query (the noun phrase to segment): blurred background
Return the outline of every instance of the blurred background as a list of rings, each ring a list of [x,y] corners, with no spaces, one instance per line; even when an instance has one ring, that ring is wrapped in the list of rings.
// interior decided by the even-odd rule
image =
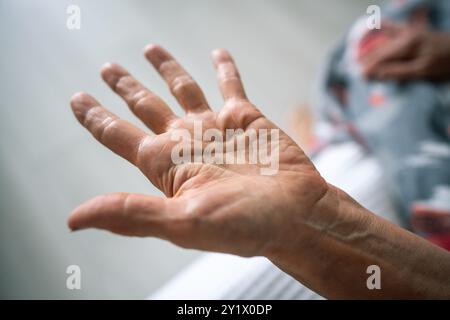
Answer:
[[[361,0],[321,1],[282,0],[262,1],[255,0],[199,1],[121,1],[117,0],[71,1],[0,0],[1,59],[0,156],[0,298],[145,298],[200,254],[196,251],[181,249],[161,240],[119,237],[102,231],[69,232],[65,222],[69,212],[81,202],[100,194],[119,191],[160,194],[135,168],[96,142],[76,121],[69,107],[71,94],[81,90],[89,92],[116,114],[141,126],[121,100],[100,80],[99,71],[104,61],[120,62],[148,87],[161,96],[179,113],[179,108],[163,82],[143,57],[143,47],[150,42],[162,44],[177,57],[203,88],[212,106],[220,107],[222,103],[209,55],[215,47],[225,47],[233,53],[241,72],[249,97],[266,115],[283,128],[290,108],[310,101],[312,86],[322,58],[357,17],[365,14],[368,5],[378,1]],[[73,264],[80,266],[82,274],[82,290],[66,290],[66,267]],[[66,28],[67,7],[73,4],[81,8],[81,30],[70,30]]]

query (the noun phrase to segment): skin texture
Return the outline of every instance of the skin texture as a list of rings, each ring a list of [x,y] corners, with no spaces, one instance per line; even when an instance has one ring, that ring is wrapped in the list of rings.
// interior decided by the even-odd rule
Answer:
[[[344,193],[324,180],[304,153],[287,135],[280,130],[279,142],[280,152],[278,173],[271,176],[260,175],[259,164],[220,165],[199,163],[174,165],[170,158],[175,143],[169,134],[182,128],[193,131],[193,120],[202,120],[203,128],[230,129],[277,129],[247,98],[237,69],[229,53],[221,48],[212,53],[220,89],[225,101],[223,108],[217,112],[212,111],[200,88],[171,55],[158,45],[149,45],[145,50],[145,56],[168,84],[169,88],[187,114],[183,117],[177,117],[162,100],[143,86],[118,64],[105,64],[101,76],[111,88],[126,101],[131,111],[147,125],[155,134],[147,133],[109,112],[87,93],[74,94],[71,103],[72,109],[79,122],[91,132],[98,141],[139,168],[148,179],[165,194],[165,198],[138,194],[118,193],[99,196],[81,205],[72,212],[67,225],[73,230],[97,228],[128,236],[157,237],[168,240],[183,247],[248,256],[266,256],[281,268],[309,287],[329,298],[450,297],[450,258],[448,253],[370,213]],[[382,268],[383,290],[368,290],[366,286],[366,267],[375,263]]]
[[[363,73],[369,78],[384,80],[411,80],[415,79],[446,80],[450,78],[450,33],[428,31],[424,23],[399,24],[385,21],[382,26],[381,31],[385,39],[382,44],[362,57],[361,62],[363,66]]]

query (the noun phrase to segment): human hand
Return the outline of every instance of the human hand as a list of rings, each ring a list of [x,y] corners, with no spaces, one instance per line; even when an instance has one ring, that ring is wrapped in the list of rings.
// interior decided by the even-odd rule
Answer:
[[[201,121],[204,129],[216,129],[223,133],[226,129],[243,129],[245,133],[253,129],[278,129],[247,98],[237,69],[229,53],[224,50],[214,50],[213,57],[220,89],[225,101],[223,108],[217,112],[212,111],[199,86],[173,58],[161,46],[151,45],[144,50],[146,57],[168,84],[172,93],[186,112],[184,117],[177,117],[160,98],[144,87],[123,68],[115,64],[106,64],[102,71],[102,77],[109,86],[126,101],[131,110],[154,134],[147,133],[109,112],[90,96],[81,92],[73,96],[71,106],[77,118],[101,143],[139,168],[148,179],[165,194],[167,198],[138,194],[118,193],[99,196],[83,204],[74,210],[69,219],[69,227],[74,230],[89,228],[98,228],[129,236],[154,236],[169,240],[183,247],[230,253],[246,256],[267,255],[269,251],[297,238],[305,220],[316,212],[329,193],[329,186],[321,177],[303,151],[283,132],[279,132],[279,169],[275,175],[260,175],[261,164],[216,164],[194,163],[174,164],[170,153],[177,143],[171,139],[171,134],[180,129],[193,131],[194,121]]]
[[[383,43],[363,56],[361,60],[364,75],[369,78],[384,80],[390,79],[397,80],[423,79],[438,80],[444,80],[450,78],[450,33],[428,31],[423,24],[416,25],[412,24],[402,24],[390,22],[384,22],[380,32],[383,32]]]
[[[70,103],[77,118],[101,143],[139,168],[152,183],[166,194],[166,198],[140,194],[116,193],[97,197],[81,205],[72,212],[68,222],[70,229],[98,228],[129,236],[152,236],[166,239],[183,247],[249,256],[265,256],[283,270],[323,296],[332,298],[449,297],[448,274],[450,258],[447,253],[412,234],[377,217],[340,190],[326,183],[300,148],[283,132],[279,130],[279,170],[273,175],[261,175],[262,163],[224,164],[198,162],[177,164],[173,162],[172,151],[179,143],[172,138],[174,133],[195,131],[195,123],[200,120],[204,129],[215,129],[219,132],[240,128],[245,131],[238,136],[244,137],[254,129],[278,129],[247,99],[236,67],[230,55],[224,50],[214,50],[213,58],[225,104],[218,113],[211,110],[200,88],[173,58],[160,46],[152,45],[145,50],[145,55],[168,83],[172,93],[186,112],[185,117],[177,117],[161,99],[145,88],[119,65],[107,64],[102,71],[103,78],[128,104],[133,113],[145,123],[156,135],[145,132],[109,112],[90,96],[84,93],[75,94]],[[383,290],[368,290],[366,267],[375,264],[383,270]],[[199,143],[195,138],[187,143],[205,152],[205,143]]]

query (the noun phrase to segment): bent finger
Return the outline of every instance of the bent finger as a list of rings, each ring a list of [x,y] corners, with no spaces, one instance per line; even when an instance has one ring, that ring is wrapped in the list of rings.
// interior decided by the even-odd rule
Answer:
[[[201,89],[197,83],[171,55],[164,49],[158,45],[152,44],[145,48],[145,56],[159,73],[166,82],[174,96],[186,112],[193,112],[197,113],[210,110],[208,103]]]
[[[111,88],[115,92],[126,102],[133,113],[144,122],[144,124],[157,134],[165,132],[170,122],[177,118],[176,116],[163,100],[155,94],[146,88],[127,71],[122,67],[120,65],[108,63],[102,69],[101,75],[104,80]]]
[[[76,93],[71,100],[71,106],[74,113],[79,122],[101,143],[114,152],[137,166],[139,148],[151,137],[140,129],[126,121],[118,117],[101,106],[99,102],[89,95],[85,93]]]
[[[217,49],[212,52],[213,61],[216,71],[219,84],[220,90],[223,96],[224,100],[233,99],[247,99],[243,85],[240,76],[239,72],[233,59],[229,52],[223,49]]]

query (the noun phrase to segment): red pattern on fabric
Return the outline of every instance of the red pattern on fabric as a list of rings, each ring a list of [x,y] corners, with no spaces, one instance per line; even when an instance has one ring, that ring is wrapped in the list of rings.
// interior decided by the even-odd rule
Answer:
[[[437,235],[427,236],[426,239],[435,244],[443,248],[448,251],[450,251],[450,234],[446,234],[448,235]]]
[[[386,99],[384,95],[379,93],[374,93],[369,96],[369,103],[374,107],[380,107],[384,105],[386,101]]]
[[[412,207],[411,224],[414,230],[419,232],[423,232],[433,234],[446,234],[450,235],[450,210],[438,209],[422,205],[423,204],[417,204]]]

